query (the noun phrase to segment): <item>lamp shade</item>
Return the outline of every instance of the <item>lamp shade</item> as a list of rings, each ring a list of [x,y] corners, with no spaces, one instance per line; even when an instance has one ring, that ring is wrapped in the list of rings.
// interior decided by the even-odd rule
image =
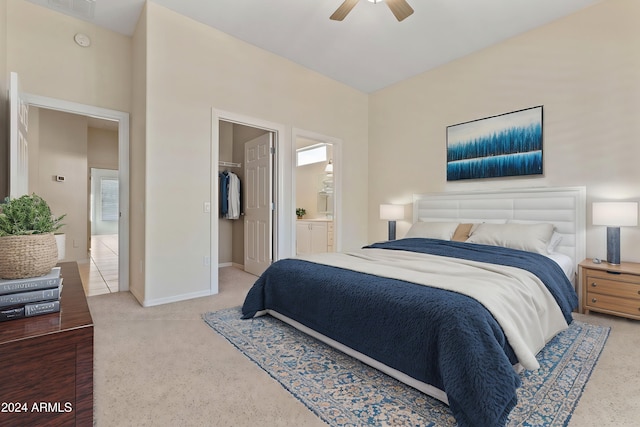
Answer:
[[[396,220],[400,220],[404,218],[404,205],[381,204],[380,207],[380,219],[385,220],[395,221]]]
[[[618,227],[621,226],[638,226],[638,202],[594,202],[592,205],[592,221],[593,225],[601,225]]]

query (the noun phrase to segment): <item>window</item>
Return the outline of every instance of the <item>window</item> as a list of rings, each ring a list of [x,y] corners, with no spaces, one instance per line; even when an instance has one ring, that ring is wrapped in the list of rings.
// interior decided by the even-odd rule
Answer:
[[[118,188],[118,179],[108,178],[102,177],[100,183],[101,211],[101,221],[118,221],[119,213],[118,205],[119,201]]]
[[[315,163],[327,161],[327,147],[325,143],[321,144],[317,144],[302,148],[296,150],[297,162],[297,166],[302,166]]]

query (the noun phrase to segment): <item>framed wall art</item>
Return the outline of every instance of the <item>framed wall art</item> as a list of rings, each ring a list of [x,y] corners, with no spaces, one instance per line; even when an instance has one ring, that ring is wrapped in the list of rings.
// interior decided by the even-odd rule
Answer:
[[[447,181],[530,175],[541,175],[543,171],[543,106],[539,106],[458,124],[447,127]]]

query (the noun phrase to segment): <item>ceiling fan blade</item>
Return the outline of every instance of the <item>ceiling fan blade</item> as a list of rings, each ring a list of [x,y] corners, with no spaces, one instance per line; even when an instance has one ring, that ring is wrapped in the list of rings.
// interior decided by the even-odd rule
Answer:
[[[345,0],[338,8],[330,17],[331,20],[342,21],[358,2],[360,0]]]
[[[385,1],[398,21],[402,21],[413,13],[414,11],[410,5],[404,0],[387,0]]]

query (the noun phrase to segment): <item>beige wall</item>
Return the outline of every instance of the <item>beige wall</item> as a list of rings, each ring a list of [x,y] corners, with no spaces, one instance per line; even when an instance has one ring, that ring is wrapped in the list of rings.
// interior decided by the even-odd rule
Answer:
[[[65,261],[80,260],[87,259],[88,247],[88,199],[89,185],[88,176],[90,167],[118,169],[118,142],[117,131],[113,131],[88,127],[88,117],[51,110],[31,107],[29,113],[29,131],[27,136],[29,149],[29,193],[36,193],[47,201],[55,215],[68,214],[63,221],[65,225],[60,231],[66,233]],[[65,176],[65,182],[57,182],[54,178],[56,174]]]
[[[144,255],[146,246],[145,235],[146,231],[145,227],[146,163],[146,151],[147,83],[147,25],[147,9],[145,4],[137,24],[132,40],[132,76],[130,148],[130,223],[129,244],[130,254],[129,258],[130,271],[129,276],[130,280],[129,287],[131,292],[141,303],[144,299],[144,282],[145,272]]]
[[[131,38],[99,27],[23,0],[7,0],[7,71],[18,72],[23,92],[110,109],[128,112],[130,108],[131,76]],[[83,49],[75,43],[73,37],[78,31],[87,34],[92,40],[92,46]]]
[[[87,136],[88,148],[87,146],[88,168],[98,168],[116,170],[118,169],[118,131],[99,128],[89,127]]]
[[[145,302],[158,303],[171,298],[188,297],[209,291],[211,279],[209,268],[203,265],[202,258],[210,253],[210,216],[202,213],[202,203],[210,199],[212,170],[211,165],[211,140],[211,108],[285,125],[286,129],[281,148],[291,151],[290,136],[292,126],[338,137],[344,140],[344,160],[351,165],[345,180],[344,220],[352,225],[343,237],[347,249],[367,242],[367,227],[358,220],[358,214],[366,207],[367,133],[367,96],[272,54],[247,44],[155,4],[147,3],[147,40],[146,205]]]
[[[369,133],[369,240],[384,239],[386,223],[378,219],[378,204],[383,203],[411,203],[413,193],[444,191],[462,191],[483,188],[558,186],[586,186],[588,202],[587,223],[591,220],[590,201],[614,198],[640,200],[640,145],[637,140],[640,133],[640,24],[640,2],[633,0],[609,0],[540,28],[372,94],[370,98]],[[496,179],[446,182],[446,126],[538,105],[544,105],[544,176],[532,178]],[[640,228],[622,228],[622,257],[630,261],[640,261]],[[604,258],[606,252],[604,227],[589,226],[587,236],[587,256]],[[398,223],[398,235],[402,237],[411,223],[406,221]]]
[[[34,167],[38,169],[37,186],[37,194],[47,201],[54,215],[66,214],[64,221],[65,226],[59,231],[66,233],[66,243],[65,260],[80,260],[87,259],[88,247],[88,233],[87,229],[88,213],[87,145],[88,121],[87,117],[44,109],[39,109],[39,161],[34,165],[30,158],[30,168]],[[54,178],[57,174],[65,177],[64,182],[59,182]],[[31,188],[34,192],[36,187]]]

